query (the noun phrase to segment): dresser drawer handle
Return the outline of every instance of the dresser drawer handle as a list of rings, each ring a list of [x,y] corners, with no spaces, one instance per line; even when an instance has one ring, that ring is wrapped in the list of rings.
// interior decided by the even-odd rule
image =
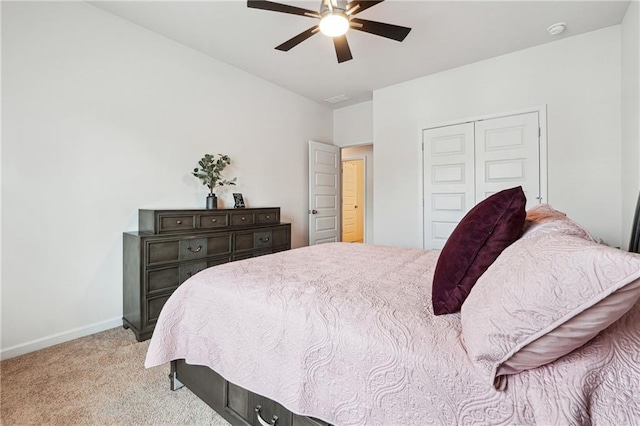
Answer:
[[[187,249],[193,253],[197,253],[201,251],[202,247],[202,245],[199,245],[195,250],[190,246],[187,247]]]
[[[270,237],[261,237],[260,236],[259,241],[265,242],[269,242],[270,241]]]
[[[182,222],[181,220],[177,220],[176,223],[177,224],[179,225],[183,223]]]
[[[259,404],[255,408],[256,415],[259,422],[261,426],[276,426],[278,420],[278,416],[274,415],[273,416],[270,423],[267,422],[261,417],[260,412],[262,408]]]
[[[242,218],[241,216],[241,220],[244,221],[247,219],[243,216]]]
[[[201,269],[199,270],[193,271],[189,271],[185,274],[189,277],[190,277],[196,274],[201,271]]]
[[[213,218],[211,220],[212,223],[216,223],[217,221],[217,219]]]
[[[266,219],[270,219],[270,216],[268,215],[266,215]]]

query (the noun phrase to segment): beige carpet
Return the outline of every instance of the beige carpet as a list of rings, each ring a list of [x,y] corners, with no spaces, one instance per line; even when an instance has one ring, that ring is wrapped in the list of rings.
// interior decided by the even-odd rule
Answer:
[[[1,424],[5,426],[20,425],[227,425],[229,424],[186,388],[175,391],[169,390],[169,364],[145,370],[143,364],[149,342],[138,343],[131,332],[120,327],[4,361],[0,365],[0,402]]]

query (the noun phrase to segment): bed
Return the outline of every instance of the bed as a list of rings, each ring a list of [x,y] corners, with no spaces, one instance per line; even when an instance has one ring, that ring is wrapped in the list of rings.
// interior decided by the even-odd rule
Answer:
[[[598,424],[632,425],[640,421],[640,256],[599,244],[579,225],[547,206],[526,222],[523,215],[517,235],[482,272],[462,304],[460,312],[434,315],[434,281],[446,250],[438,251],[344,243],[323,244],[217,266],[204,270],[184,283],[171,297],[163,309],[150,344],[145,365],[149,367],[171,362],[172,390],[185,385],[234,425],[293,425]]]

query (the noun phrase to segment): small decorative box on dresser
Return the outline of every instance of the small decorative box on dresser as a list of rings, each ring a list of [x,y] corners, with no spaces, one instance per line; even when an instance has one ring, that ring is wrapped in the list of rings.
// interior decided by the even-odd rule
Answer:
[[[291,224],[280,222],[280,208],[244,208],[238,209],[195,210],[139,210],[139,231],[123,233],[123,326],[133,331],[139,342],[151,337],[159,314],[164,304],[176,288],[190,277],[205,268],[233,261],[291,249]]]

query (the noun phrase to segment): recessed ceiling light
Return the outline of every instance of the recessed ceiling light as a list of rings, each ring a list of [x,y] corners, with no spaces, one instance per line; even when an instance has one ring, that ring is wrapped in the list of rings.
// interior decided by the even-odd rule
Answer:
[[[547,32],[551,35],[553,36],[558,35],[565,31],[566,27],[566,23],[562,22],[551,25],[547,28]]]

